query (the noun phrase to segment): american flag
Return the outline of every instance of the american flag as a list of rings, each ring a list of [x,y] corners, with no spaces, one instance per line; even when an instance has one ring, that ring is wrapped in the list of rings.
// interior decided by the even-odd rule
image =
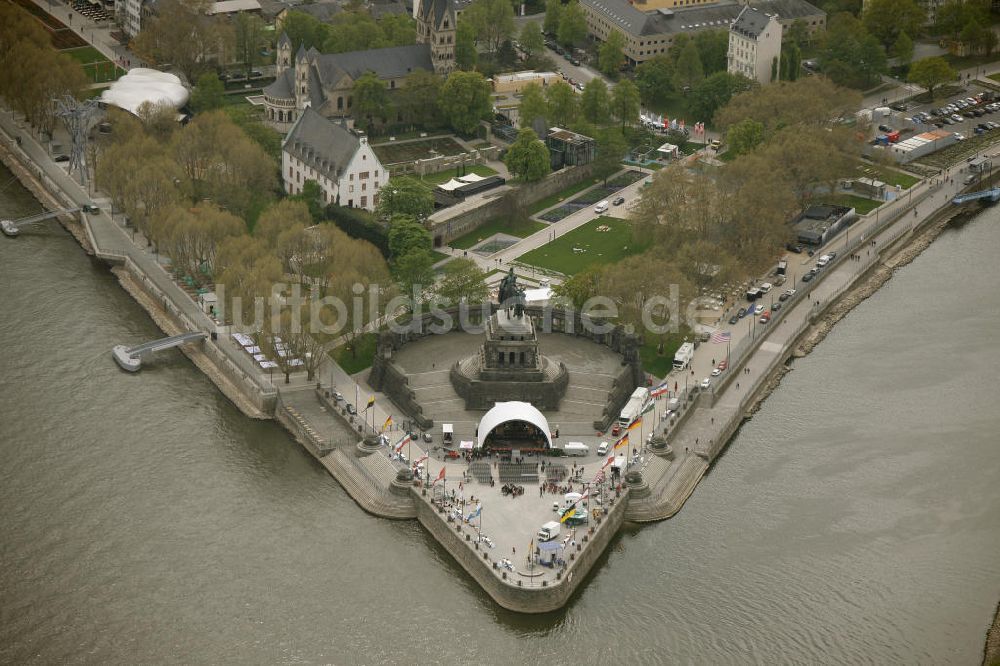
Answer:
[[[716,331],[711,335],[710,340],[711,343],[716,344],[726,343],[731,341],[731,333],[728,331]]]

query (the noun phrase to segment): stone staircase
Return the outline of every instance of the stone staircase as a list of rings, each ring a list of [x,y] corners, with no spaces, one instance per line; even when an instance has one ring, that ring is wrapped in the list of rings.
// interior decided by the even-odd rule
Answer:
[[[410,519],[416,517],[416,509],[412,499],[395,496],[390,494],[388,483],[384,486],[375,482],[371,474],[379,473],[374,469],[381,465],[379,462],[369,463],[373,469],[362,471],[360,460],[344,449],[339,448],[320,460],[323,463],[347,492],[364,510],[381,517],[393,519]],[[365,458],[379,458],[391,467],[391,463],[383,456],[372,455]]]
[[[651,493],[649,497],[638,500],[630,500],[625,517],[626,521],[649,522],[667,519],[676,514],[690,495],[708,468],[708,462],[697,456],[692,455],[678,462],[672,463],[654,456],[642,475],[648,480],[660,479],[658,483],[650,488]],[[676,464],[676,469],[669,469]]]

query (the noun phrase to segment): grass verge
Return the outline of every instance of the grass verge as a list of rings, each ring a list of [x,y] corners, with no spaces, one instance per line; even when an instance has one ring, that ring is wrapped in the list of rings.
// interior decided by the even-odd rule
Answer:
[[[498,233],[502,233],[520,238],[525,238],[548,226],[543,223],[525,218],[493,218],[471,232],[460,237],[449,243],[450,246],[459,249],[468,249],[485,239]]]
[[[524,254],[519,258],[520,262],[561,273],[570,276],[590,268],[614,263],[640,252],[645,248],[633,244],[631,225],[627,221],[610,217],[599,217],[541,247]],[[608,231],[598,231],[598,227],[607,226]]]
[[[596,184],[602,181],[599,179],[587,179],[540,200],[528,208],[528,215],[532,216],[563,201]]]
[[[345,372],[351,375],[364,370],[370,367],[376,350],[377,333],[365,333],[351,341],[330,351],[329,355]],[[351,347],[356,348],[356,353]]]

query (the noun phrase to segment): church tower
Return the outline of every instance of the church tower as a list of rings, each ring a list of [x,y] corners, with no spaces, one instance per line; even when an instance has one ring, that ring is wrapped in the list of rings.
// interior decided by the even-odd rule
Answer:
[[[309,90],[309,62],[305,48],[301,44],[299,50],[295,58],[295,69],[294,88],[296,107],[299,111],[305,108],[310,99]]]
[[[452,0],[417,0],[415,11],[417,22],[416,42],[430,45],[431,55],[435,73],[443,75],[447,75],[455,69],[455,42],[457,34],[457,14]]]
[[[292,44],[286,33],[283,32],[277,43],[276,68],[276,75],[279,76],[292,65]]]

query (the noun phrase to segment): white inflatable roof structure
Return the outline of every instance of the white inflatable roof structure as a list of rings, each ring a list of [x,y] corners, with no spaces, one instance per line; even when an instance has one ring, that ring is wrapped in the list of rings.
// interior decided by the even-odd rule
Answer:
[[[155,105],[168,105],[176,110],[181,107],[189,100],[189,93],[177,76],[147,68],[133,68],[101,94],[101,102],[118,107],[135,114],[141,105],[147,101]]]
[[[551,439],[549,426],[546,419],[539,410],[529,403],[517,401],[497,402],[494,407],[484,415],[479,424],[477,442],[477,448],[481,448],[489,434],[498,426],[508,421],[522,421],[527,422],[535,426],[544,434],[549,448],[554,446]]]

